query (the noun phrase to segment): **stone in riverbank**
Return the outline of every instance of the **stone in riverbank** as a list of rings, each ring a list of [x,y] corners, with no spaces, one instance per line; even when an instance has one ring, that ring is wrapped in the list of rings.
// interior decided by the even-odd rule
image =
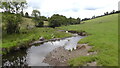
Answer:
[[[39,39],[40,41],[44,41],[46,39],[44,37],[40,37]]]

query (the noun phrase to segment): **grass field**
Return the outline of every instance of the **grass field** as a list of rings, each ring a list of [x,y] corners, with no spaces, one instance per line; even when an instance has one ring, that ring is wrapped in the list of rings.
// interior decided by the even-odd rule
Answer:
[[[49,22],[48,21],[44,21],[44,26],[49,26]]]
[[[87,23],[77,25],[73,25],[60,27],[58,28],[65,30],[70,30],[79,31],[83,30],[81,31],[85,31],[89,34],[90,34],[89,36],[84,38],[85,39],[80,40],[79,43],[87,43],[91,46],[93,46],[93,48],[89,51],[96,51],[97,53],[96,55],[90,56],[81,56],[70,60],[69,63],[70,65],[74,66],[83,65],[88,62],[93,62],[93,61],[97,62],[97,65],[108,66],[117,66],[118,64],[118,14],[113,14],[111,15],[110,15],[94,19],[86,21],[85,22]]]
[[[34,26],[35,24],[32,19],[23,17],[22,19],[23,19],[22,23],[20,24],[21,28],[21,30],[23,30],[27,28],[27,26]]]

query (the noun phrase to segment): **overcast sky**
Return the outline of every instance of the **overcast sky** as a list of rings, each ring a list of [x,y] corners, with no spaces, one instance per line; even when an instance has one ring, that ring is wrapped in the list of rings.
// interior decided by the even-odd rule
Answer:
[[[28,8],[24,10],[26,11],[30,14],[31,14],[33,9],[38,9],[41,13],[41,15],[48,17],[52,16],[54,14],[59,14],[64,15],[68,17],[72,17],[76,18],[78,17],[83,18],[87,18],[91,17],[95,15],[95,16],[105,14],[103,13],[108,11],[109,12],[113,10],[118,10],[118,4],[119,0],[27,0],[28,6]]]

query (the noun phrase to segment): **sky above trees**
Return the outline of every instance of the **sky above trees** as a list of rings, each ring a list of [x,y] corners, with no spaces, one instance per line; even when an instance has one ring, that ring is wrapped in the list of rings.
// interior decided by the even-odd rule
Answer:
[[[91,17],[95,15],[95,16],[104,14],[104,12],[108,12],[106,11],[111,12],[113,10],[118,10],[118,4],[119,0],[27,0],[28,6],[24,11],[24,12],[28,12],[30,16],[32,14],[32,10],[35,9],[39,10],[41,13],[41,15],[48,17],[52,16],[54,14],[58,14],[65,15],[67,17],[71,17],[78,18],[76,17],[85,18],[87,17],[87,18]]]
[[[72,16],[70,17],[76,17],[74,18],[81,17],[79,18],[91,17],[95,15],[101,15],[105,13],[103,12],[108,12],[106,11],[111,12],[113,10],[118,10],[118,4],[119,0],[27,0],[28,4],[28,8],[25,10],[31,14],[33,9],[37,9],[40,10],[41,14],[41,15],[48,16],[46,17],[51,16],[54,14],[61,14],[66,16],[68,17]]]

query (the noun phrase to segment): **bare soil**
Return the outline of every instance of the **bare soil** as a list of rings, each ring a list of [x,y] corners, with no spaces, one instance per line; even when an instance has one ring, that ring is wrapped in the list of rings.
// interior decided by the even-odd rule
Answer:
[[[71,51],[67,50],[66,51],[64,47],[60,47],[55,49],[47,55],[43,62],[46,63],[47,63],[52,66],[68,66],[68,60],[69,60],[76,57],[83,56],[87,56],[88,54],[88,49],[89,51],[92,47],[93,46],[89,46],[86,44],[78,44],[76,50]],[[93,63],[92,65],[94,65]]]

